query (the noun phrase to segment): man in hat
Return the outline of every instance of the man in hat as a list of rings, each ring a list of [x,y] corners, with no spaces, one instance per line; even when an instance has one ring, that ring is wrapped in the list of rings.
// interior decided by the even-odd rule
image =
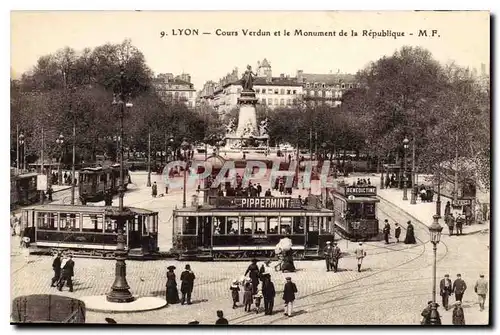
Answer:
[[[152,197],[156,197],[157,195],[157,185],[156,181],[155,181],[152,186]]]
[[[385,219],[385,225],[383,229],[384,238],[385,242],[385,244],[389,244],[390,226],[390,225],[387,219]]]
[[[458,301],[462,302],[463,295],[467,288],[467,286],[465,282],[461,277],[461,274],[457,274],[457,278],[454,282],[453,284],[452,291],[454,292],[456,301]]]
[[[218,310],[217,313],[218,320],[214,323],[217,325],[227,325],[229,324],[227,319],[223,317],[223,312],[222,310]]]
[[[445,310],[449,310],[448,300],[449,302],[449,297],[452,293],[452,283],[450,279],[448,274],[445,274],[444,278],[440,280],[440,294],[442,298],[442,303]]]
[[[332,267],[333,248],[330,241],[327,241],[324,249],[323,252],[325,259],[326,267],[326,271],[329,272],[332,268]]]
[[[358,247],[355,251],[355,255],[357,259],[357,264],[358,272],[361,272],[361,267],[363,260],[366,255],[366,253],[363,248],[362,246],[362,242],[359,242],[359,246]]]
[[[62,267],[62,272],[61,279],[58,284],[58,290],[61,291],[65,283],[66,283],[69,289],[69,292],[73,292],[73,285],[72,278],[74,275],[74,261],[72,260],[72,256],[73,255],[69,254],[68,259],[63,262]]]
[[[53,261],[52,266],[54,272],[54,276],[51,281],[51,287],[55,287],[57,283],[60,279],[61,275],[61,256],[60,252],[56,252],[55,257]]]
[[[284,286],[283,295],[283,299],[285,303],[285,316],[291,317],[293,313],[293,303],[295,299],[295,293],[297,293],[297,288],[295,284],[291,281],[291,277],[286,277],[286,282]]]
[[[252,259],[251,263],[247,269],[244,275],[247,277],[248,273],[252,283],[252,295],[256,294],[257,293],[257,289],[259,282],[259,269],[257,265],[257,261],[256,259]]]
[[[276,293],[275,289],[274,284],[271,280],[271,276],[269,273],[265,273],[263,277],[262,290],[264,301],[265,315],[272,315],[274,305],[274,301]]]
[[[189,264],[188,263],[185,267],[185,271],[182,272],[180,277],[181,283],[181,290],[182,296],[181,301],[181,305],[184,305],[185,301],[188,305],[192,304],[191,301],[191,295],[193,290],[195,277],[194,273],[192,272]],[[187,296],[187,300],[186,301],[186,296]]]
[[[332,263],[334,272],[337,272],[338,270],[338,264],[339,260],[341,257],[341,251],[336,242],[333,243],[333,248]]]
[[[485,302],[486,296],[488,292],[488,283],[484,278],[484,274],[481,274],[479,279],[477,281],[474,288],[475,292],[478,296],[480,311],[483,311],[484,309]]]

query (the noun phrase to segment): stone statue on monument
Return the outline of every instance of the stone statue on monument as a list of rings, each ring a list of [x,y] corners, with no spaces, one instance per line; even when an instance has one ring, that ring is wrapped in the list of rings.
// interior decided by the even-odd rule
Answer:
[[[247,69],[243,75],[242,82],[242,86],[244,91],[252,91],[253,87],[254,76],[255,78],[256,76],[255,72],[254,74],[250,65],[247,65]]]
[[[267,130],[268,124],[268,119],[266,118],[260,122],[259,129],[260,136],[263,136],[268,134],[268,128]]]
[[[227,134],[231,134],[235,132],[236,124],[235,125],[235,120],[233,117],[229,122],[228,126],[227,124],[226,127],[226,132]]]

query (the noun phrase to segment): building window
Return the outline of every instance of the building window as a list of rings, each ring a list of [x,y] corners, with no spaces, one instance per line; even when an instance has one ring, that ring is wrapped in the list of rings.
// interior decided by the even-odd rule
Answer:
[[[283,106],[284,106],[285,102],[286,101],[282,98],[281,100],[280,98],[280,105]]]
[[[314,91],[312,90],[308,92],[310,93],[309,94],[310,96],[314,96]]]
[[[266,100],[264,97],[262,100],[261,98],[261,103],[262,105],[266,105]]]
[[[309,88],[310,86],[310,84],[308,83],[306,83],[306,88]]]
[[[322,86],[323,90],[325,88],[325,84],[323,82]]]
[[[287,95],[290,95],[291,94],[291,90],[287,90]]]
[[[297,90],[293,90],[293,93],[294,95],[297,94]]]
[[[318,84],[316,83],[314,83],[314,88],[317,88]]]
[[[175,97],[178,98],[179,96],[179,92],[175,92]]]
[[[285,94],[285,90],[283,89],[281,89],[280,92],[281,95],[284,95]]]
[[[237,91],[237,93],[241,93],[242,89],[240,88],[238,88]]]
[[[266,89],[262,89],[262,93],[265,94],[266,93]]]
[[[293,104],[295,105],[297,103],[297,99],[293,99]]]
[[[275,89],[274,92],[274,94],[279,94],[279,90],[277,89]]]
[[[273,100],[274,99],[270,98],[268,100],[268,105],[272,105]]]
[[[287,99],[287,105],[291,105],[291,99]]]
[[[256,94],[257,93],[260,93],[260,89],[256,88],[258,89],[255,89]]]
[[[278,99],[274,99],[274,104],[277,105],[279,104]]]
[[[345,88],[345,84],[343,82],[341,85],[341,89],[344,89]]]
[[[189,98],[192,98],[193,96],[193,92],[191,92],[193,91],[189,92]]]
[[[349,84],[349,88],[352,89],[353,88],[353,84]]]

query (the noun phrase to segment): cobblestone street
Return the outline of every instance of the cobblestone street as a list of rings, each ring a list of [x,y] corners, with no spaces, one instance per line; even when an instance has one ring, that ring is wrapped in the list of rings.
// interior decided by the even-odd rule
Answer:
[[[276,314],[272,316],[244,312],[243,308],[231,309],[231,298],[229,288],[232,280],[240,278],[248,266],[248,262],[189,262],[197,277],[193,294],[194,305],[187,306],[175,305],[156,311],[132,314],[115,314],[111,316],[119,323],[151,323],[184,324],[194,319],[209,324],[215,321],[215,310],[222,309],[231,324],[419,324],[422,310],[431,298],[432,286],[432,246],[429,242],[427,227],[415,221],[416,245],[376,242],[365,243],[367,253],[361,274],[356,271],[356,262],[352,254],[356,244],[343,240],[339,241],[339,247],[348,254],[341,259],[338,273],[326,273],[324,261],[296,261],[298,272],[290,274],[299,289],[295,306],[296,315],[292,318],[284,318],[280,292],[276,295],[275,306]],[[469,288],[464,295],[465,320],[467,324],[486,324],[488,320],[488,300],[485,312],[480,312],[473,286],[480,273],[484,273],[488,280],[489,234],[473,234],[456,237],[444,235],[438,247],[438,280],[447,272],[453,279],[457,273],[461,273]],[[12,248],[11,287],[12,297],[27,294],[46,293],[59,294],[49,283],[52,276],[50,257],[32,255],[30,264],[26,264],[18,249],[18,240],[13,238]],[[164,197],[151,199],[150,189],[145,187],[145,174],[136,174],[132,176],[135,186],[126,194],[125,205],[132,205],[158,210],[160,214],[160,249],[165,250],[171,246],[171,214],[173,208],[182,204],[182,190],[173,190]],[[127,261],[127,279],[133,294],[141,296],[165,296],[165,274],[167,265],[176,265],[177,282],[186,262],[164,260],[143,262]],[[60,294],[80,297],[105,294],[109,290],[114,278],[114,261],[77,258],[75,269],[75,293],[65,291]],[[416,220],[389,202],[382,201],[377,212],[381,223],[387,217],[391,223],[399,221],[405,229],[407,220]],[[278,291],[282,290],[287,274],[275,273],[272,278]],[[106,314],[87,312],[87,322],[103,323]],[[451,324],[451,310],[447,312],[440,308],[443,324]],[[153,174],[152,179],[157,181],[161,190],[161,177]]]

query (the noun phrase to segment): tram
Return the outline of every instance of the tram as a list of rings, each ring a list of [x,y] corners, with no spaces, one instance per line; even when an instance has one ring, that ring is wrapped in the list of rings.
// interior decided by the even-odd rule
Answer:
[[[376,198],[376,186],[354,186],[344,185],[337,188],[329,189],[327,193],[329,197],[327,203],[327,207],[333,210],[335,214],[334,219],[334,223],[337,228],[337,232],[344,237],[354,241],[362,240],[366,241],[379,235],[379,223],[377,217],[376,204],[381,201]]]
[[[82,169],[79,173],[79,194],[81,203],[84,205],[88,202],[97,202],[105,200],[105,194],[109,192],[113,195],[118,192],[120,181],[120,164],[115,164],[107,168],[100,167],[86,168]],[[124,168],[124,188],[126,189],[128,184],[131,183],[128,169]]]
[[[103,258],[112,257],[117,244],[117,234],[118,230],[117,221],[121,216],[125,218],[124,232],[126,236],[126,246],[129,250],[129,258],[147,259],[159,256],[158,239],[158,213],[150,210],[128,207],[123,209],[125,214],[120,214],[117,207],[57,205],[50,205],[29,206],[22,210],[21,217],[22,237],[30,237],[30,251],[35,252],[49,252],[71,250],[74,255]]]
[[[10,197],[11,207],[17,205],[28,205],[33,203],[37,201],[40,196],[37,190],[37,175],[36,171],[31,173],[27,173],[16,175],[11,172],[11,182]]]
[[[276,246],[282,238],[287,237],[292,240],[292,253],[294,257],[300,259],[317,257],[321,255],[326,242],[334,240],[334,212],[320,206],[304,205],[300,199],[285,197],[210,197],[207,205],[198,205],[195,200],[191,207],[173,210],[173,247],[171,252],[181,258],[208,259],[246,259],[256,257],[274,257]]]

